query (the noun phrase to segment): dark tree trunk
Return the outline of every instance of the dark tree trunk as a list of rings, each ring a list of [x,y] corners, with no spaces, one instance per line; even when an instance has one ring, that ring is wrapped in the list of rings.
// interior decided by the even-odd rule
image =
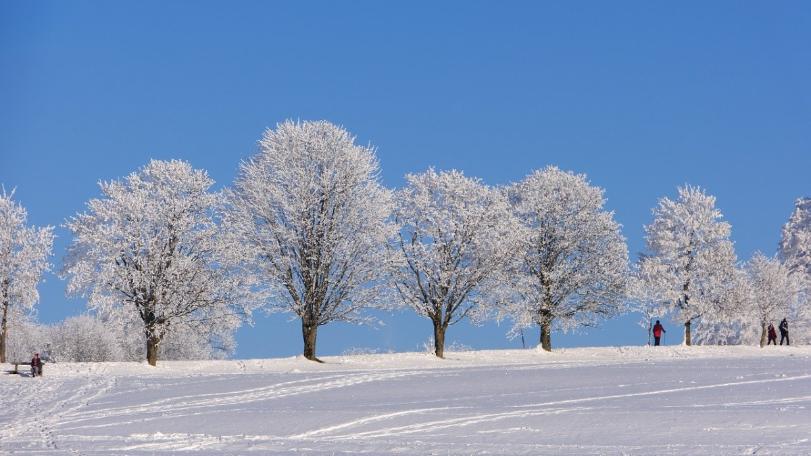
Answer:
[[[551,338],[551,331],[552,317],[549,311],[541,311],[540,328],[540,343],[543,350],[548,351],[552,351]]]
[[[541,323],[540,328],[540,343],[543,350],[548,351],[552,351],[551,338],[551,321],[546,320]]]
[[[762,331],[760,341],[760,346],[763,347],[767,345],[768,335],[768,331],[766,323],[762,323]]]
[[[684,343],[687,347],[692,345],[691,334],[691,325],[692,319],[685,321],[684,328],[685,326],[684,335]],[[682,309],[689,309],[689,301],[690,297],[688,293],[690,282],[689,280],[683,285],[683,300]],[[688,251],[688,257],[691,259],[688,261],[692,261],[691,251]],[[687,270],[690,271],[690,263],[688,264]]]
[[[141,313],[141,317],[144,324],[146,342],[147,362],[152,366],[156,366],[158,359],[158,354],[159,348],[162,338],[162,334],[158,330],[158,322],[154,310],[155,306],[154,302],[150,301],[139,305],[139,310],[144,309]]]
[[[6,363],[6,351],[7,329],[7,315],[9,306],[8,302],[2,302],[2,319],[0,322],[0,363]]]
[[[306,359],[318,362],[323,362],[316,357],[316,351],[317,333],[318,325],[308,323],[302,320],[302,329],[304,348],[303,354]]]
[[[684,337],[684,342],[686,346],[690,346],[692,345],[691,340],[691,322],[689,319],[684,325],[685,330]]]
[[[146,336],[147,362],[152,366],[156,366],[158,359],[158,353],[159,347],[161,340],[158,336],[153,333],[148,332]]]
[[[435,320],[433,323],[434,329],[434,333],[435,355],[440,358],[444,358],[445,335],[447,327],[440,322]]]

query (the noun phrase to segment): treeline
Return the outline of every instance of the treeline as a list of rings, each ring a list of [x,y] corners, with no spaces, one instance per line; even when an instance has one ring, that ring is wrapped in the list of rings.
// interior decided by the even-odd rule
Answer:
[[[4,189],[0,202],[0,362],[6,359],[7,349],[32,351],[25,343],[48,344],[56,357],[65,360],[145,359],[154,366],[160,358],[201,358],[226,356],[233,348],[233,333],[259,309],[294,314],[301,323],[304,357],[317,361],[317,329],[334,321],[370,322],[367,310],[409,308],[432,322],[435,355],[443,357],[446,332],[458,321],[509,320],[512,336],[537,325],[542,349],[552,350],[552,331],[588,326],[630,310],[642,313],[645,323],[667,315],[684,324],[685,343],[755,343],[770,321],[787,316],[797,323],[808,321],[808,278],[811,271],[811,207],[802,200],[784,231],[780,258],[758,254],[742,265],[735,255],[730,226],[715,205],[715,198],[696,187],[679,187],[677,199],[661,198],[646,231],[647,252],[631,265],[626,242],[613,213],[605,209],[604,191],[582,175],[550,167],[532,172],[520,182],[496,188],[456,170],[407,174],[405,187],[393,191],[380,184],[380,165],[373,148],[358,145],[347,131],[328,122],[286,122],[265,132],[256,155],[241,164],[233,186],[214,192],[212,178],[184,161],[153,161],[125,178],[101,183],[101,195],[89,201],[85,210],[63,222],[73,237],[58,274],[67,281],[67,295],[87,298],[89,316],[75,317],[49,328],[37,325],[30,319],[38,299],[36,285],[49,265],[54,229],[27,226],[25,210]]]

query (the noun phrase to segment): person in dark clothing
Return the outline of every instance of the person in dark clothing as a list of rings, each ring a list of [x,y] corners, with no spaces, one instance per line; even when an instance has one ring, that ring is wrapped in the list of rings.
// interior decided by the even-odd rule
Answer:
[[[39,353],[35,353],[35,355],[31,362],[32,376],[36,377],[37,376],[42,376],[42,361],[41,361]]]
[[[666,331],[661,324],[659,320],[657,320],[656,323],[653,328],[654,342],[655,347],[660,345],[660,341],[662,336]]]
[[[767,345],[774,343],[774,345],[777,345],[777,336],[776,331],[772,323],[770,323],[768,327],[768,340]]]
[[[786,342],[786,346],[790,345],[787,319],[785,318],[784,318],[779,325],[779,329],[781,334],[780,346],[781,345],[782,347],[784,339]]]

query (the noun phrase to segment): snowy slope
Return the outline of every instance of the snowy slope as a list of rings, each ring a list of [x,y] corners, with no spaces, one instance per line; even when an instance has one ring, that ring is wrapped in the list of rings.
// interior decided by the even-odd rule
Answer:
[[[191,450],[197,454],[292,453],[315,454],[367,453],[431,454],[811,454],[811,348],[694,347],[563,349],[550,354],[533,350],[450,353],[445,361],[414,353],[329,357],[322,366],[299,358],[241,361],[163,362],[156,368],[137,363],[49,364],[43,379],[0,374],[0,454],[161,454]]]

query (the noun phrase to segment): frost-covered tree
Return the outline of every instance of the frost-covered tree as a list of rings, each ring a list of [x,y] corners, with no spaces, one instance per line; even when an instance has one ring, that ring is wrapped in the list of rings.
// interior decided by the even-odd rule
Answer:
[[[29,312],[27,313],[16,307],[12,307],[9,312],[8,319],[9,327],[14,329],[8,333],[6,344],[6,357],[8,362],[20,362],[29,361],[35,352],[41,352],[43,356],[47,359],[47,351],[50,341],[50,332],[48,327],[37,323],[34,313]]]
[[[82,315],[69,318],[51,328],[50,342],[51,347],[50,354],[51,359],[60,362],[90,362],[121,361],[125,360],[121,349],[121,345],[116,332],[102,321],[92,316]]]
[[[788,221],[784,226],[782,232],[782,237],[779,248],[779,256],[787,267],[794,272],[801,272],[806,274],[807,278],[811,280],[811,198],[800,198],[796,200],[795,209]]]
[[[691,324],[703,317],[711,318],[723,310],[732,286],[736,283],[736,258],[733,245],[730,239],[731,226],[722,219],[722,214],[715,206],[715,197],[707,194],[700,188],[690,186],[678,187],[679,198],[675,201],[664,196],[653,210],[654,221],[645,227],[648,254],[645,260],[653,262],[649,270],[656,272],[649,284],[658,296],[664,296],[669,304],[669,311],[674,312],[676,320],[684,323],[684,345],[692,345]]]
[[[751,287],[751,291],[749,312],[753,321],[750,323],[756,323],[760,330],[760,345],[765,346],[767,342],[767,328],[770,322],[776,326],[781,319],[790,315],[794,309],[801,305],[801,300],[804,296],[804,289],[806,285],[800,273],[794,273],[777,258],[768,258],[760,252],[756,252],[754,256],[746,263],[745,268]]]
[[[468,316],[481,317],[498,290],[507,281],[495,279],[505,271],[507,261],[514,252],[514,240],[517,227],[504,194],[458,171],[437,172],[430,169],[423,173],[406,175],[407,186],[396,193],[395,218],[400,230],[392,247],[398,258],[393,267],[391,279],[403,303],[431,321],[434,329],[434,353],[440,358],[444,356],[444,342],[447,328]]]
[[[392,204],[391,192],[380,184],[379,165],[374,149],[355,144],[355,138],[344,129],[325,121],[286,122],[266,131],[259,143],[259,153],[241,164],[224,217],[232,236],[232,244],[252,270],[257,280],[271,296],[270,311],[290,312],[301,320],[305,358],[316,360],[317,329],[335,320],[360,323],[370,321],[361,311],[366,308],[386,306],[381,280],[385,269],[386,241],[393,233],[393,226],[389,221]]]
[[[178,326],[207,328],[213,325],[227,325],[232,332],[251,311],[250,288],[243,275],[236,273],[229,246],[223,242],[222,229],[215,223],[214,210],[220,196],[209,191],[213,183],[205,171],[193,169],[186,161],[153,161],[121,181],[101,182],[102,198],[89,200],[86,212],[77,214],[65,223],[74,236],[64,263],[63,275],[69,279],[67,294],[87,297],[89,309],[99,313],[113,313],[116,308],[140,320],[146,349],[146,359],[152,366],[157,363],[161,342]]]
[[[668,296],[662,292],[668,287],[656,282],[666,277],[663,273],[664,267],[660,262],[648,261],[646,256],[642,255],[638,262],[634,265],[629,278],[628,289],[629,311],[640,313],[642,317],[638,324],[647,330],[647,344],[651,346],[652,342],[654,321],[662,318],[669,312]]]
[[[509,189],[509,197],[515,214],[520,223],[517,259],[510,271],[515,299],[507,308],[515,322],[515,330],[534,324],[540,327],[540,345],[545,350],[551,350],[551,333],[554,325],[564,329],[594,325],[599,319],[618,314],[624,301],[628,276],[628,249],[619,224],[614,220],[613,213],[604,209],[605,199],[601,188],[590,185],[586,177],[551,166],[543,170],[537,170]]]
[[[0,194],[0,362],[6,362],[6,347],[9,331],[13,329],[11,323],[14,312],[19,316],[31,312],[39,297],[37,286],[44,272],[50,268],[49,260],[53,242],[53,227],[38,228],[27,225],[27,210],[13,200],[14,191],[7,193],[3,187]]]
[[[702,345],[737,345],[751,342],[755,327],[750,319],[751,294],[751,284],[745,271],[736,267],[729,274],[725,271],[717,275],[718,282],[713,288],[716,294],[714,298],[715,307],[713,312],[705,312],[692,329],[692,343]]]

